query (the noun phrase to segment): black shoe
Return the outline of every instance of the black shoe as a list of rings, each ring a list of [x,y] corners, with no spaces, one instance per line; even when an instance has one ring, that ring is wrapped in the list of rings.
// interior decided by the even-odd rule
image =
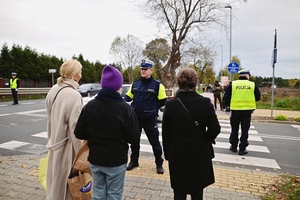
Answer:
[[[157,166],[157,173],[159,174],[163,174],[164,172],[164,170],[162,166]]]
[[[237,148],[232,148],[234,147],[230,146],[230,150],[235,153],[237,152]]]
[[[137,162],[130,162],[127,166],[126,170],[128,171],[133,169],[134,168],[139,166],[139,163]]]
[[[14,103],[11,105],[17,105],[19,103]]]
[[[248,151],[244,150],[239,150],[239,155],[243,155],[248,154]]]

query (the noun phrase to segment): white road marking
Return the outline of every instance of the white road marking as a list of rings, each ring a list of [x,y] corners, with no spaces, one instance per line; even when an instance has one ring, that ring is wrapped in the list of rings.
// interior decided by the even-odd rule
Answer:
[[[45,109],[38,109],[40,110],[36,110],[21,112],[17,112],[13,114],[24,115],[31,116],[40,117],[44,117],[44,118],[48,116],[45,114],[35,114],[40,112],[44,112],[47,110]]]
[[[0,148],[8,149],[12,149],[11,150],[25,145],[30,144],[26,142],[22,142],[13,140],[11,141],[0,144]]]
[[[254,166],[277,169],[281,169],[277,163],[276,160],[272,159],[264,158],[252,157],[248,155],[244,156],[238,155],[233,155],[225,154],[215,153],[215,157],[212,161],[221,162],[235,164],[243,165]]]
[[[9,116],[13,114],[0,114],[0,117],[5,116]]]
[[[34,137],[38,137],[45,138],[47,139],[48,137],[47,136],[47,132],[45,131],[46,132],[42,132],[35,134],[31,135]]]
[[[265,146],[255,145],[252,145],[252,144],[248,146],[247,149],[248,150],[252,152],[257,152],[270,153],[269,149]],[[213,145],[214,148],[218,148],[227,149],[229,150],[230,145],[229,141],[228,143],[222,142],[216,142],[216,145]]]
[[[251,141],[257,141],[262,142],[263,141],[261,137],[260,136],[250,135],[249,133],[249,137],[248,140]],[[218,138],[224,138],[229,139],[229,134],[220,133],[217,137]]]

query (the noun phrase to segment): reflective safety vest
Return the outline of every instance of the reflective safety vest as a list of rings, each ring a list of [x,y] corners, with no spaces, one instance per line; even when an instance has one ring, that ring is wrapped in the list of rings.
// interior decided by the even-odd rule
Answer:
[[[10,79],[10,88],[12,89],[16,89],[17,87],[17,82],[18,78],[14,78],[16,79]]]
[[[230,105],[230,109],[233,110],[252,110],[256,109],[256,104],[254,92],[255,88],[255,83],[247,80],[237,80],[232,82],[232,91]]]

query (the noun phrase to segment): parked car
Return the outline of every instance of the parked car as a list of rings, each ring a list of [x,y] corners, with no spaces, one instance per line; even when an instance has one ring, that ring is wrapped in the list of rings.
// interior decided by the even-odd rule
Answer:
[[[131,85],[132,84],[123,84],[122,87],[121,96],[124,98]]]
[[[90,97],[97,94],[101,88],[101,87],[100,83],[85,83],[87,84],[83,84],[78,87],[77,90],[82,96],[83,97]]]

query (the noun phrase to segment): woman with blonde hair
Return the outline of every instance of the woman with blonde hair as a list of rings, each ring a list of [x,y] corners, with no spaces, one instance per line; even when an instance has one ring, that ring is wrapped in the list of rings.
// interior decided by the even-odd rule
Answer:
[[[198,94],[195,90],[197,83],[197,75],[196,71],[190,68],[182,68],[179,72],[177,78],[177,82],[179,89],[174,99],[167,101],[163,115],[162,128],[162,136],[165,159],[168,160],[171,186],[174,192],[174,200],[185,200],[189,193],[192,200],[199,200],[203,199],[203,189],[209,185],[214,183],[214,177],[212,161],[214,154],[212,144],[217,136],[220,132],[220,126],[211,100]]]
[[[47,120],[47,128],[48,140],[47,147],[49,151],[48,160],[48,165],[46,183],[47,188],[46,197],[47,200],[71,200],[72,197],[67,184],[68,177],[71,171],[73,161],[81,145],[81,140],[78,140],[73,133],[82,108],[82,98],[79,92],[76,90],[79,85],[78,83],[82,76],[82,66],[79,61],[72,59],[64,62],[60,68],[60,76],[57,80],[57,84],[52,87],[48,93],[45,100],[46,104]]]

